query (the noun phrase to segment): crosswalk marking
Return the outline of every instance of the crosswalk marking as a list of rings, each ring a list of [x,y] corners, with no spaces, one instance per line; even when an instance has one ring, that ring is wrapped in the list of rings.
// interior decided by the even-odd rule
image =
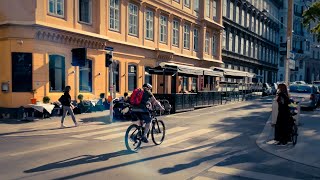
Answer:
[[[276,175],[261,173],[257,172],[249,171],[233,168],[226,167],[214,166],[207,171],[212,172],[213,172],[225,174],[234,176],[250,178],[254,179],[263,180],[277,179],[278,180],[297,180],[299,179],[285,177]]]
[[[27,151],[23,151],[15,153],[9,154],[9,156],[15,156],[27,154],[34,152],[37,152],[50,149],[64,146],[72,144],[71,142],[61,142],[63,143],[59,143],[51,146],[48,146],[40,148]]]
[[[211,148],[212,148],[213,144],[218,142],[225,141],[232,139],[242,134],[240,133],[223,133],[219,135],[209,139],[201,143],[184,148],[183,150],[187,150],[192,149],[198,147],[204,146],[204,147],[192,150],[189,152],[202,152],[207,150]],[[219,134],[218,132],[217,134]],[[207,143],[208,142],[210,143]],[[205,143],[207,144],[204,144]]]
[[[166,141],[164,141],[163,145],[162,143],[162,147],[166,147],[176,144],[186,141],[187,141],[197,136],[201,136],[200,135],[208,133],[215,130],[216,129],[201,129],[197,131],[190,132],[181,136],[171,138]]]
[[[121,131],[121,132],[126,129],[127,129],[127,126],[123,126],[125,127],[121,127],[110,129],[105,130],[101,131],[98,131],[86,133],[78,135],[70,136],[76,138],[81,138],[88,137],[96,135],[109,133],[112,132]]]
[[[198,176],[192,180],[215,180],[212,178],[210,178],[202,176]]]
[[[124,137],[125,135],[125,131],[120,133],[109,135],[104,136],[95,138],[93,139],[102,140],[108,140],[115,139],[120,137]],[[171,129],[170,129],[166,131],[166,135],[174,133],[188,129],[187,127],[176,127]]]

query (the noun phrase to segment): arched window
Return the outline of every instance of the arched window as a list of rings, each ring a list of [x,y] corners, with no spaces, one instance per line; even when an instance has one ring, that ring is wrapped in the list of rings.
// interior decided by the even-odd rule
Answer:
[[[49,55],[49,81],[50,91],[53,91],[62,92],[65,86],[65,57],[58,55]]]
[[[136,65],[130,64],[128,66],[128,91],[133,91],[136,87],[137,89],[137,69]]]
[[[152,76],[153,75],[149,74],[149,69],[151,68],[147,66],[146,68],[145,66],[145,81],[143,82],[151,84],[152,86]]]
[[[113,81],[114,87],[116,91],[116,92],[120,92],[120,86],[119,71],[119,64],[120,64],[119,62],[114,60],[113,64],[112,62],[113,70]],[[110,72],[109,74],[109,81],[110,79]],[[110,83],[109,85],[109,90],[110,88]]]
[[[82,92],[92,92],[92,61],[87,59],[85,63],[85,66],[81,67],[79,67],[79,91]]]

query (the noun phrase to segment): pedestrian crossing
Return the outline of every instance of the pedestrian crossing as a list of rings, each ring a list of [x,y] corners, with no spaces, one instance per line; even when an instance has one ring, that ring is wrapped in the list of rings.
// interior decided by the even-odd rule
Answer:
[[[177,126],[175,127],[166,127],[165,139],[159,148],[177,148],[188,151],[193,152],[202,152],[207,150],[213,147],[215,145],[212,143],[217,143],[226,141],[241,135],[240,133],[226,132],[214,127],[208,128],[191,127],[183,126]],[[6,135],[9,136],[22,136],[45,135],[50,135],[57,134],[65,136],[63,137],[73,138],[81,140],[89,140],[108,141],[119,142],[123,143],[126,130],[133,122],[122,122],[120,123],[114,123],[106,125],[82,125],[78,127],[74,128],[55,129],[47,131],[33,132],[27,132],[16,134]],[[194,139],[198,143],[194,144]]]

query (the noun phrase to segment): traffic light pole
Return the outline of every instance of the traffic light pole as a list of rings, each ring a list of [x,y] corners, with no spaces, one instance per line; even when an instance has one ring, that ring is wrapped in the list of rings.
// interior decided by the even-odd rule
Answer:
[[[113,98],[114,93],[114,89],[113,84],[114,84],[113,79],[113,63],[111,63],[111,65],[109,67],[109,78],[110,76],[109,83],[109,91],[111,99],[110,104],[110,112],[109,119],[110,117],[109,122],[112,123],[113,121],[113,102],[114,96]],[[113,51],[110,51],[111,56],[113,57]],[[111,60],[112,61],[113,61],[112,57]]]

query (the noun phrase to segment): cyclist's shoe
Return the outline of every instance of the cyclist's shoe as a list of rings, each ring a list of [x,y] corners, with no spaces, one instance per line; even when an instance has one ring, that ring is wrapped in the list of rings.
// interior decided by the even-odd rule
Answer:
[[[142,137],[141,141],[145,143],[148,143],[149,142],[147,138],[146,137]]]

